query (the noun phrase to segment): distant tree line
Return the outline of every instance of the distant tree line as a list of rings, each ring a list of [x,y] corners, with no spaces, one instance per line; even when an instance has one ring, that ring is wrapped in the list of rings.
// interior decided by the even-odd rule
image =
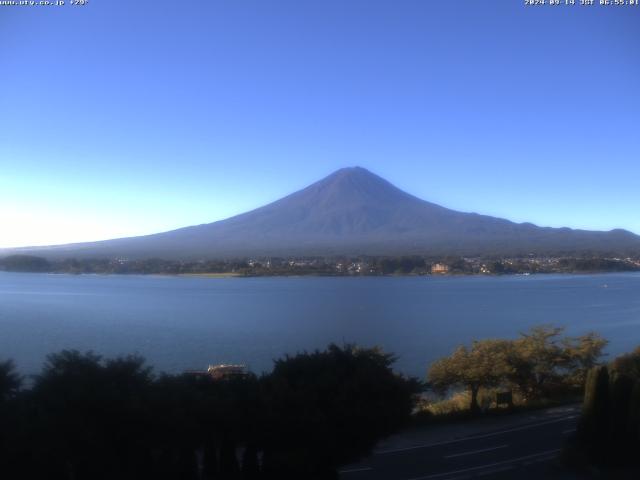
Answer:
[[[503,259],[490,257],[480,258],[403,256],[393,257],[307,257],[298,259],[276,258],[180,261],[155,258],[134,260],[126,259],[76,259],[52,260],[30,255],[13,255],[0,259],[0,270],[19,272],[37,272],[83,274],[228,274],[247,276],[309,275],[340,276],[397,275],[421,275],[430,274],[434,265],[444,265],[449,274],[491,274],[572,273],[640,271],[640,260],[594,257],[528,258]]]
[[[53,268],[52,264],[44,258],[27,255],[13,255],[0,259],[0,269],[3,270],[15,272],[51,272]]]
[[[563,258],[558,261],[558,268],[565,271],[586,272],[604,272],[627,271],[635,271],[640,270],[637,264],[618,259],[594,258]]]
[[[104,360],[91,352],[64,351],[49,356],[40,374],[34,377],[31,389],[21,388],[23,381],[10,360],[0,364],[0,477],[10,479],[94,480],[119,479],[336,479],[339,466],[356,460],[369,453],[378,440],[396,431],[409,420],[420,385],[417,380],[403,377],[391,371],[394,357],[377,349],[330,345],[326,350],[287,356],[276,361],[272,373],[216,381],[208,375],[155,375],[142,358],[134,356]]]

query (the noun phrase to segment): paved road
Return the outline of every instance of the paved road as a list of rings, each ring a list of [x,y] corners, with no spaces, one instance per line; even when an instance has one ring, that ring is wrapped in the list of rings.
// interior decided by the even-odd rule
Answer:
[[[553,465],[567,437],[575,431],[580,406],[573,406],[562,410],[558,414],[540,417],[528,422],[501,422],[500,427],[458,438],[419,444],[398,445],[394,448],[382,448],[361,463],[345,467],[341,472],[341,480],[448,480],[479,477],[490,479],[578,478],[557,471]]]

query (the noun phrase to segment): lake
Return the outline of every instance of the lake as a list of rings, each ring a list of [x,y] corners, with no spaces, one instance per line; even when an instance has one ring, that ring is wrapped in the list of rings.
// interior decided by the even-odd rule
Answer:
[[[160,276],[121,276],[25,274],[0,272],[0,360],[13,357],[21,373],[38,373],[46,354],[64,349],[92,350],[106,356],[141,353],[158,371],[177,372],[187,369],[201,369],[212,363],[245,363],[255,372],[270,371],[273,359],[288,353],[324,347],[331,342],[355,342],[364,346],[378,345],[399,355],[396,369],[422,378],[430,361],[451,352],[455,346],[476,339],[495,337],[509,338],[535,324],[550,323],[565,326],[570,335],[596,330],[611,341],[607,351],[613,355],[640,345],[640,274],[435,277],[352,277],[203,278]]]

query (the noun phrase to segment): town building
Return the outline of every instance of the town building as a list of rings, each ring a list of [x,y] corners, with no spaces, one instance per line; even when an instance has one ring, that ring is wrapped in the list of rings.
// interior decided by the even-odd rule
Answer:
[[[214,380],[226,380],[236,378],[246,378],[248,375],[248,371],[246,365],[236,364],[220,364],[216,365],[210,365],[207,370],[188,370],[183,373],[198,378],[203,378],[208,377]]]
[[[245,365],[235,364],[237,365],[229,364],[221,364],[217,365],[210,365],[207,370],[208,374],[215,380],[219,380],[235,378],[245,378],[248,374],[247,369]]]
[[[431,266],[431,273],[434,274],[445,274],[449,272],[449,266],[445,264],[441,263],[436,263]]]

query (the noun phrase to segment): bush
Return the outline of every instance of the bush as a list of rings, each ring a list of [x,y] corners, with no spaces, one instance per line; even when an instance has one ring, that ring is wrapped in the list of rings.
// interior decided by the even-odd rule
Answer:
[[[337,476],[337,467],[369,453],[379,439],[394,432],[408,421],[420,386],[418,382],[395,374],[391,368],[394,357],[379,350],[332,345],[326,350],[277,359],[273,372],[260,378],[250,375],[234,379],[216,380],[206,375],[155,375],[142,358],[134,356],[106,360],[90,352],[65,351],[49,356],[31,391],[19,391],[20,382],[10,362],[0,365],[0,478],[101,480],[114,479],[277,478],[333,478]]]

